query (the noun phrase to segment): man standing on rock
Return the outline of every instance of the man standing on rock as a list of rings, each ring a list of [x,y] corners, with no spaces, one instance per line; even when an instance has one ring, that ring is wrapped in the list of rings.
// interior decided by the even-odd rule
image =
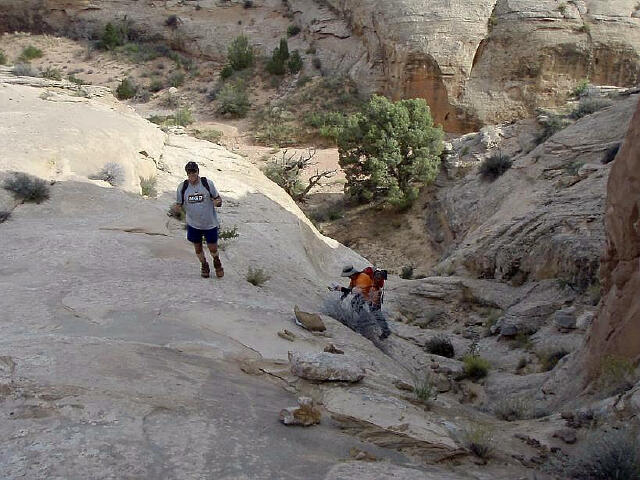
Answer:
[[[201,276],[207,279],[210,275],[210,269],[203,250],[203,238],[205,239],[213,260],[214,269],[218,278],[223,277],[224,271],[219,257],[217,244],[218,238],[219,222],[217,216],[216,207],[222,206],[222,201],[214,184],[211,180],[199,176],[199,167],[195,162],[191,161],[186,164],[185,169],[188,179],[178,185],[177,192],[177,201],[173,208],[177,213],[183,207],[186,213],[187,231],[187,239],[193,243],[196,254],[201,263]]]

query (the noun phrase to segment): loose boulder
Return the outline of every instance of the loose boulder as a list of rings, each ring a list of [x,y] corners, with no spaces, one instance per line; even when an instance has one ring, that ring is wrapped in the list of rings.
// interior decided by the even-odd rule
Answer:
[[[309,426],[320,423],[321,417],[321,412],[314,404],[313,400],[308,397],[298,397],[298,407],[288,407],[282,410],[279,415],[280,421],[286,425],[294,425]]]
[[[321,381],[333,381],[356,382],[360,381],[365,375],[365,371],[348,357],[344,355],[337,355],[325,352],[319,353],[302,353],[294,352],[289,354],[289,359],[292,373],[297,376],[308,380]]]
[[[294,311],[296,319],[296,324],[310,331],[315,332],[322,332],[326,330],[324,323],[319,315],[301,311],[297,305],[294,307]]]

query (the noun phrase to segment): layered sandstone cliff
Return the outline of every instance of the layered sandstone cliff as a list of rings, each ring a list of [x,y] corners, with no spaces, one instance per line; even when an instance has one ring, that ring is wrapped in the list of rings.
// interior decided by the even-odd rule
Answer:
[[[640,106],[635,114],[624,142],[617,156],[608,181],[606,213],[607,246],[602,260],[600,276],[603,289],[603,298],[598,315],[587,341],[587,359],[592,370],[597,369],[602,358],[608,355],[625,357],[636,361],[640,356]]]

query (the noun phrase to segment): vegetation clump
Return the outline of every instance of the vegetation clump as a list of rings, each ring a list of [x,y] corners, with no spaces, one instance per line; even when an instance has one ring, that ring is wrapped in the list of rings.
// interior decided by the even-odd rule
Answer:
[[[414,393],[417,399],[426,406],[430,406],[437,397],[437,392],[432,377],[429,373],[424,374],[418,374],[414,375]]]
[[[157,179],[154,175],[148,178],[140,177],[140,181],[141,193],[144,196],[153,197],[157,197]]]
[[[25,202],[33,202],[39,204],[48,199],[50,195],[50,189],[48,184],[43,180],[34,176],[21,172],[17,172],[5,180],[2,187],[12,192],[18,200]]]
[[[264,272],[263,268],[254,268],[250,266],[246,276],[246,280],[250,283],[255,286],[261,287],[264,283],[270,279],[270,276]]]
[[[138,88],[133,81],[133,80],[127,77],[122,80],[116,89],[116,97],[120,100],[124,100],[133,98],[136,95]]]
[[[19,55],[19,60],[23,62],[28,62],[35,59],[43,57],[43,51],[40,49],[32,45],[29,45],[23,49],[20,56]]]
[[[574,453],[568,461],[565,472],[575,479],[602,480],[637,480],[640,476],[640,447],[635,432],[628,430],[614,430],[609,432],[593,431]]]
[[[512,160],[509,156],[502,153],[497,153],[487,158],[480,164],[479,171],[480,176],[485,180],[492,181],[496,179],[506,172],[512,165]]]
[[[226,83],[221,89],[217,95],[218,106],[217,111],[219,114],[240,117],[245,117],[251,105],[245,82],[239,79],[238,81]]]
[[[412,99],[393,102],[384,97],[374,95],[361,111],[348,117],[338,136],[339,163],[346,175],[348,195],[362,202],[367,202],[378,198],[390,204],[403,209],[411,205],[417,197],[419,186],[433,180],[437,174],[440,164],[440,155],[443,145],[443,129],[434,126],[429,107],[423,99]]]
[[[118,186],[124,183],[125,178],[125,174],[124,167],[120,164],[116,162],[107,162],[103,167],[98,173],[89,177],[90,179],[99,180],[105,181],[113,186]]]
[[[437,335],[429,340],[426,344],[426,348],[429,353],[436,355],[442,356],[448,358],[453,358],[455,354],[455,351],[450,339],[445,336],[441,335]]]
[[[472,354],[467,354],[462,358],[464,366],[463,369],[465,377],[469,378],[473,380],[477,380],[487,376],[490,368],[490,364],[487,360],[483,358],[478,355]]]
[[[229,46],[227,52],[227,61],[232,70],[237,71],[243,70],[250,67],[254,64],[254,52],[252,47],[249,42],[248,37],[241,35],[236,37]]]
[[[462,438],[462,442],[466,448],[479,458],[486,459],[490,457],[494,449],[493,444],[494,439],[493,434],[489,427],[479,424],[472,424],[463,431]]]
[[[607,99],[601,98],[582,98],[571,114],[571,118],[578,119],[591,114],[608,107],[614,103],[612,101]]]

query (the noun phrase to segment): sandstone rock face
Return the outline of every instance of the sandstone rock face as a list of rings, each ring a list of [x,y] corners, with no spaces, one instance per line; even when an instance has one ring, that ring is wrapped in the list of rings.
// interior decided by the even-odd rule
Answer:
[[[303,354],[295,352],[290,355],[291,372],[298,377],[315,381],[333,381],[356,382],[360,381],[365,375],[364,369],[347,357],[342,355],[336,355],[325,352],[314,354]]]
[[[592,372],[598,368],[600,359],[607,355],[626,357],[635,361],[640,357],[640,160],[640,107],[636,112],[622,146],[615,159],[607,187],[606,219],[607,243],[605,253],[603,257],[600,277],[603,295],[597,317],[594,321],[587,342],[587,359]]]
[[[638,82],[640,71],[640,11],[635,0],[579,0],[560,4],[555,0],[456,0],[452,1],[386,0],[291,0],[287,3],[267,0],[243,11],[242,2],[217,2],[207,0],[196,2],[107,0],[99,2],[84,0],[5,0],[0,15],[0,32],[25,29],[37,32],[62,32],[81,38],[126,15],[143,37],[163,40],[189,53],[223,61],[227,46],[238,33],[237,19],[242,18],[242,31],[265,53],[273,50],[289,23],[286,6],[304,28],[325,71],[350,75],[366,93],[377,92],[396,98],[424,97],[432,108],[436,121],[448,131],[463,132],[476,130],[484,123],[498,123],[531,114],[536,106],[552,106],[564,103],[567,93],[585,77],[597,84],[632,86]],[[182,22],[176,32],[163,24],[169,14],[178,15]],[[308,45],[301,35],[290,39],[291,47],[305,51]]]
[[[556,1],[509,0],[437,1],[395,0],[391,1],[329,0],[336,14],[324,13],[309,29],[318,33],[318,44],[327,49],[341,49],[335,38],[336,28],[344,32],[341,22],[345,18],[351,27],[350,39],[359,38],[362,46],[359,50],[344,49],[342,69],[348,71],[361,85],[397,98],[424,97],[431,106],[437,120],[447,131],[469,131],[486,122],[496,122],[523,116],[539,105],[551,106],[565,101],[567,92],[581,79],[588,78],[599,84],[630,86],[637,83],[640,70],[640,20],[634,16],[636,5],[632,0],[619,0],[605,3],[594,0],[572,2],[560,7]],[[308,18],[304,11],[309,2],[292,0],[292,4],[303,20]]]

